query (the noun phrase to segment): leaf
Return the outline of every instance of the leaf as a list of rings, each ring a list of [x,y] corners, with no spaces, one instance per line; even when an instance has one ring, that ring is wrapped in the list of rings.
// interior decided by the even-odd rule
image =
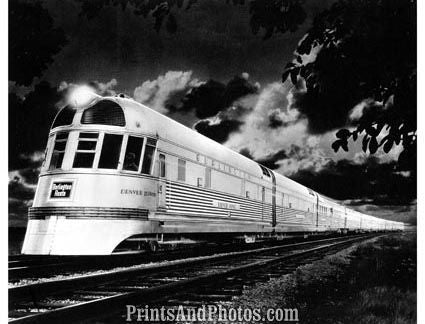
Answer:
[[[290,73],[291,80],[294,85],[298,84],[297,83],[298,71],[298,69],[292,69]]]
[[[390,151],[393,145],[393,142],[395,142],[391,139],[387,139],[387,140],[384,145],[383,148],[384,152],[387,153]]]
[[[369,141],[370,138],[366,135],[363,137],[362,144],[362,148],[363,152],[365,152],[366,153]]]
[[[282,77],[282,82],[285,82],[288,77],[290,73],[290,70],[287,70],[283,72]]]
[[[350,133],[347,129],[343,129],[339,130],[336,134],[336,137],[341,139],[345,139],[349,137]]]
[[[348,141],[345,139],[339,139],[334,142],[333,142],[331,146],[334,151],[337,152],[338,152],[339,148],[341,147],[344,151],[348,152]]]
[[[369,150],[371,154],[373,154],[377,151],[378,147],[378,143],[376,137],[374,136],[372,137],[371,138],[369,144]]]
[[[333,142],[331,146],[334,151],[334,152],[338,152],[339,149],[341,145],[341,140],[337,140]]]

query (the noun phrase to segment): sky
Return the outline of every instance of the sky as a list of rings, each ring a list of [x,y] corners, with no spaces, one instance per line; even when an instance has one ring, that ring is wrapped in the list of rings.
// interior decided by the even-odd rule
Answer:
[[[387,154],[380,150],[372,156],[361,151],[361,141],[350,142],[348,152],[331,150],[338,128],[348,127],[362,115],[366,102],[359,102],[341,116],[324,114],[303,102],[305,86],[301,83],[295,88],[289,80],[282,83],[281,76],[286,64],[294,59],[294,51],[310,27],[315,16],[330,6],[334,1],[303,0],[299,3],[301,10],[292,15],[294,29],[276,32],[265,40],[266,30],[261,27],[254,33],[252,1],[241,4],[237,1],[216,0],[195,2],[189,9],[170,7],[173,19],[165,18],[159,30],[155,30],[155,19],[137,14],[137,8],[130,4],[125,9],[111,4],[97,6],[105,1],[88,2],[84,0],[45,1],[40,1],[39,13],[47,31],[42,37],[36,53],[52,46],[54,54],[26,84],[9,80],[9,226],[26,226],[26,209],[31,205],[50,124],[63,101],[61,96],[74,85],[89,84],[102,96],[123,93],[242,154],[317,191],[363,212],[393,220],[416,223],[416,180],[409,171],[395,172],[395,165],[402,148],[397,146]],[[29,76],[29,71],[18,65],[13,57],[8,62],[13,75]],[[10,38],[25,39],[32,37],[29,31],[19,27],[10,30]],[[303,59],[315,61],[318,49]]]

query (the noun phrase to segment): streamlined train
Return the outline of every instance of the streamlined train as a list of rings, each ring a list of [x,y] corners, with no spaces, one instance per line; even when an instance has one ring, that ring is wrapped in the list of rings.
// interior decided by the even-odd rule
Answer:
[[[152,249],[165,242],[212,240],[235,238],[251,242],[263,237],[278,237],[298,233],[403,230],[403,223],[385,220],[356,212],[241,155],[157,112],[125,96],[105,97],[94,95],[85,100],[66,106],[55,117],[49,136],[33,204],[28,213],[28,225],[22,250],[22,254],[47,255],[110,255],[125,248],[138,249],[147,245]]]

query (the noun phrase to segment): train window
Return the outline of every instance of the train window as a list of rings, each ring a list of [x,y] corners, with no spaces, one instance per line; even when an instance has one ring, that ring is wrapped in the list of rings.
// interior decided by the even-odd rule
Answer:
[[[198,187],[202,187],[203,185],[203,179],[201,178],[197,178],[197,185]]]
[[[160,171],[160,177],[165,177],[166,175],[166,168],[165,155],[163,154],[159,154]]]
[[[140,171],[144,174],[150,174],[151,170],[152,163],[154,155],[156,144],[156,140],[151,138],[147,138],[147,142],[145,147],[144,158],[143,157],[142,171]]]
[[[61,168],[65,152],[65,149],[68,137],[68,133],[57,133],[54,147],[49,167],[49,170],[55,170],[53,169]]]
[[[205,170],[205,188],[211,188],[211,168],[207,167]]]
[[[246,191],[246,198],[250,198],[250,194],[249,191]]]
[[[204,164],[205,162],[205,158],[204,156],[200,154],[196,154],[196,158],[197,162]]]
[[[186,161],[182,160],[183,159],[178,159],[178,175],[177,180],[181,181],[185,181],[186,179]]]
[[[124,161],[123,170],[134,171],[138,171],[141,155],[141,153],[143,145],[143,141],[144,139],[140,137],[130,136],[128,138],[127,144]]]
[[[73,164],[73,168],[89,168],[93,167],[94,158],[96,151],[96,147],[99,135],[98,133],[80,132],[79,135],[79,139],[77,149],[74,160]]]
[[[109,134],[105,134],[104,136],[101,154],[100,156],[98,168],[111,169],[117,169],[121,150],[123,135]]]
[[[125,126],[125,120],[124,113],[120,105],[110,100],[102,100],[97,103],[84,111],[82,116],[81,123],[84,124],[97,124],[106,125],[121,126]]]
[[[55,118],[52,127],[53,128],[60,126],[62,126],[71,125],[76,112],[76,110],[69,106],[67,106],[60,110],[60,111]]]

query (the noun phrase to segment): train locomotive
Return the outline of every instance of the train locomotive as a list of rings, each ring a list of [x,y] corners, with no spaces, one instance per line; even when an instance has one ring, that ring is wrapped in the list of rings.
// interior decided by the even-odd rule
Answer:
[[[94,95],[83,103],[68,105],[59,111],[53,122],[49,136],[33,204],[28,213],[28,225],[22,250],[22,254],[45,255],[107,255],[119,252],[124,246],[135,250],[147,245],[154,250],[163,242],[189,240],[219,240],[223,238],[243,238],[247,242],[263,237],[281,237],[298,233],[403,230],[403,223],[381,219],[354,211],[249,159],[153,110],[124,96],[101,97]]]

